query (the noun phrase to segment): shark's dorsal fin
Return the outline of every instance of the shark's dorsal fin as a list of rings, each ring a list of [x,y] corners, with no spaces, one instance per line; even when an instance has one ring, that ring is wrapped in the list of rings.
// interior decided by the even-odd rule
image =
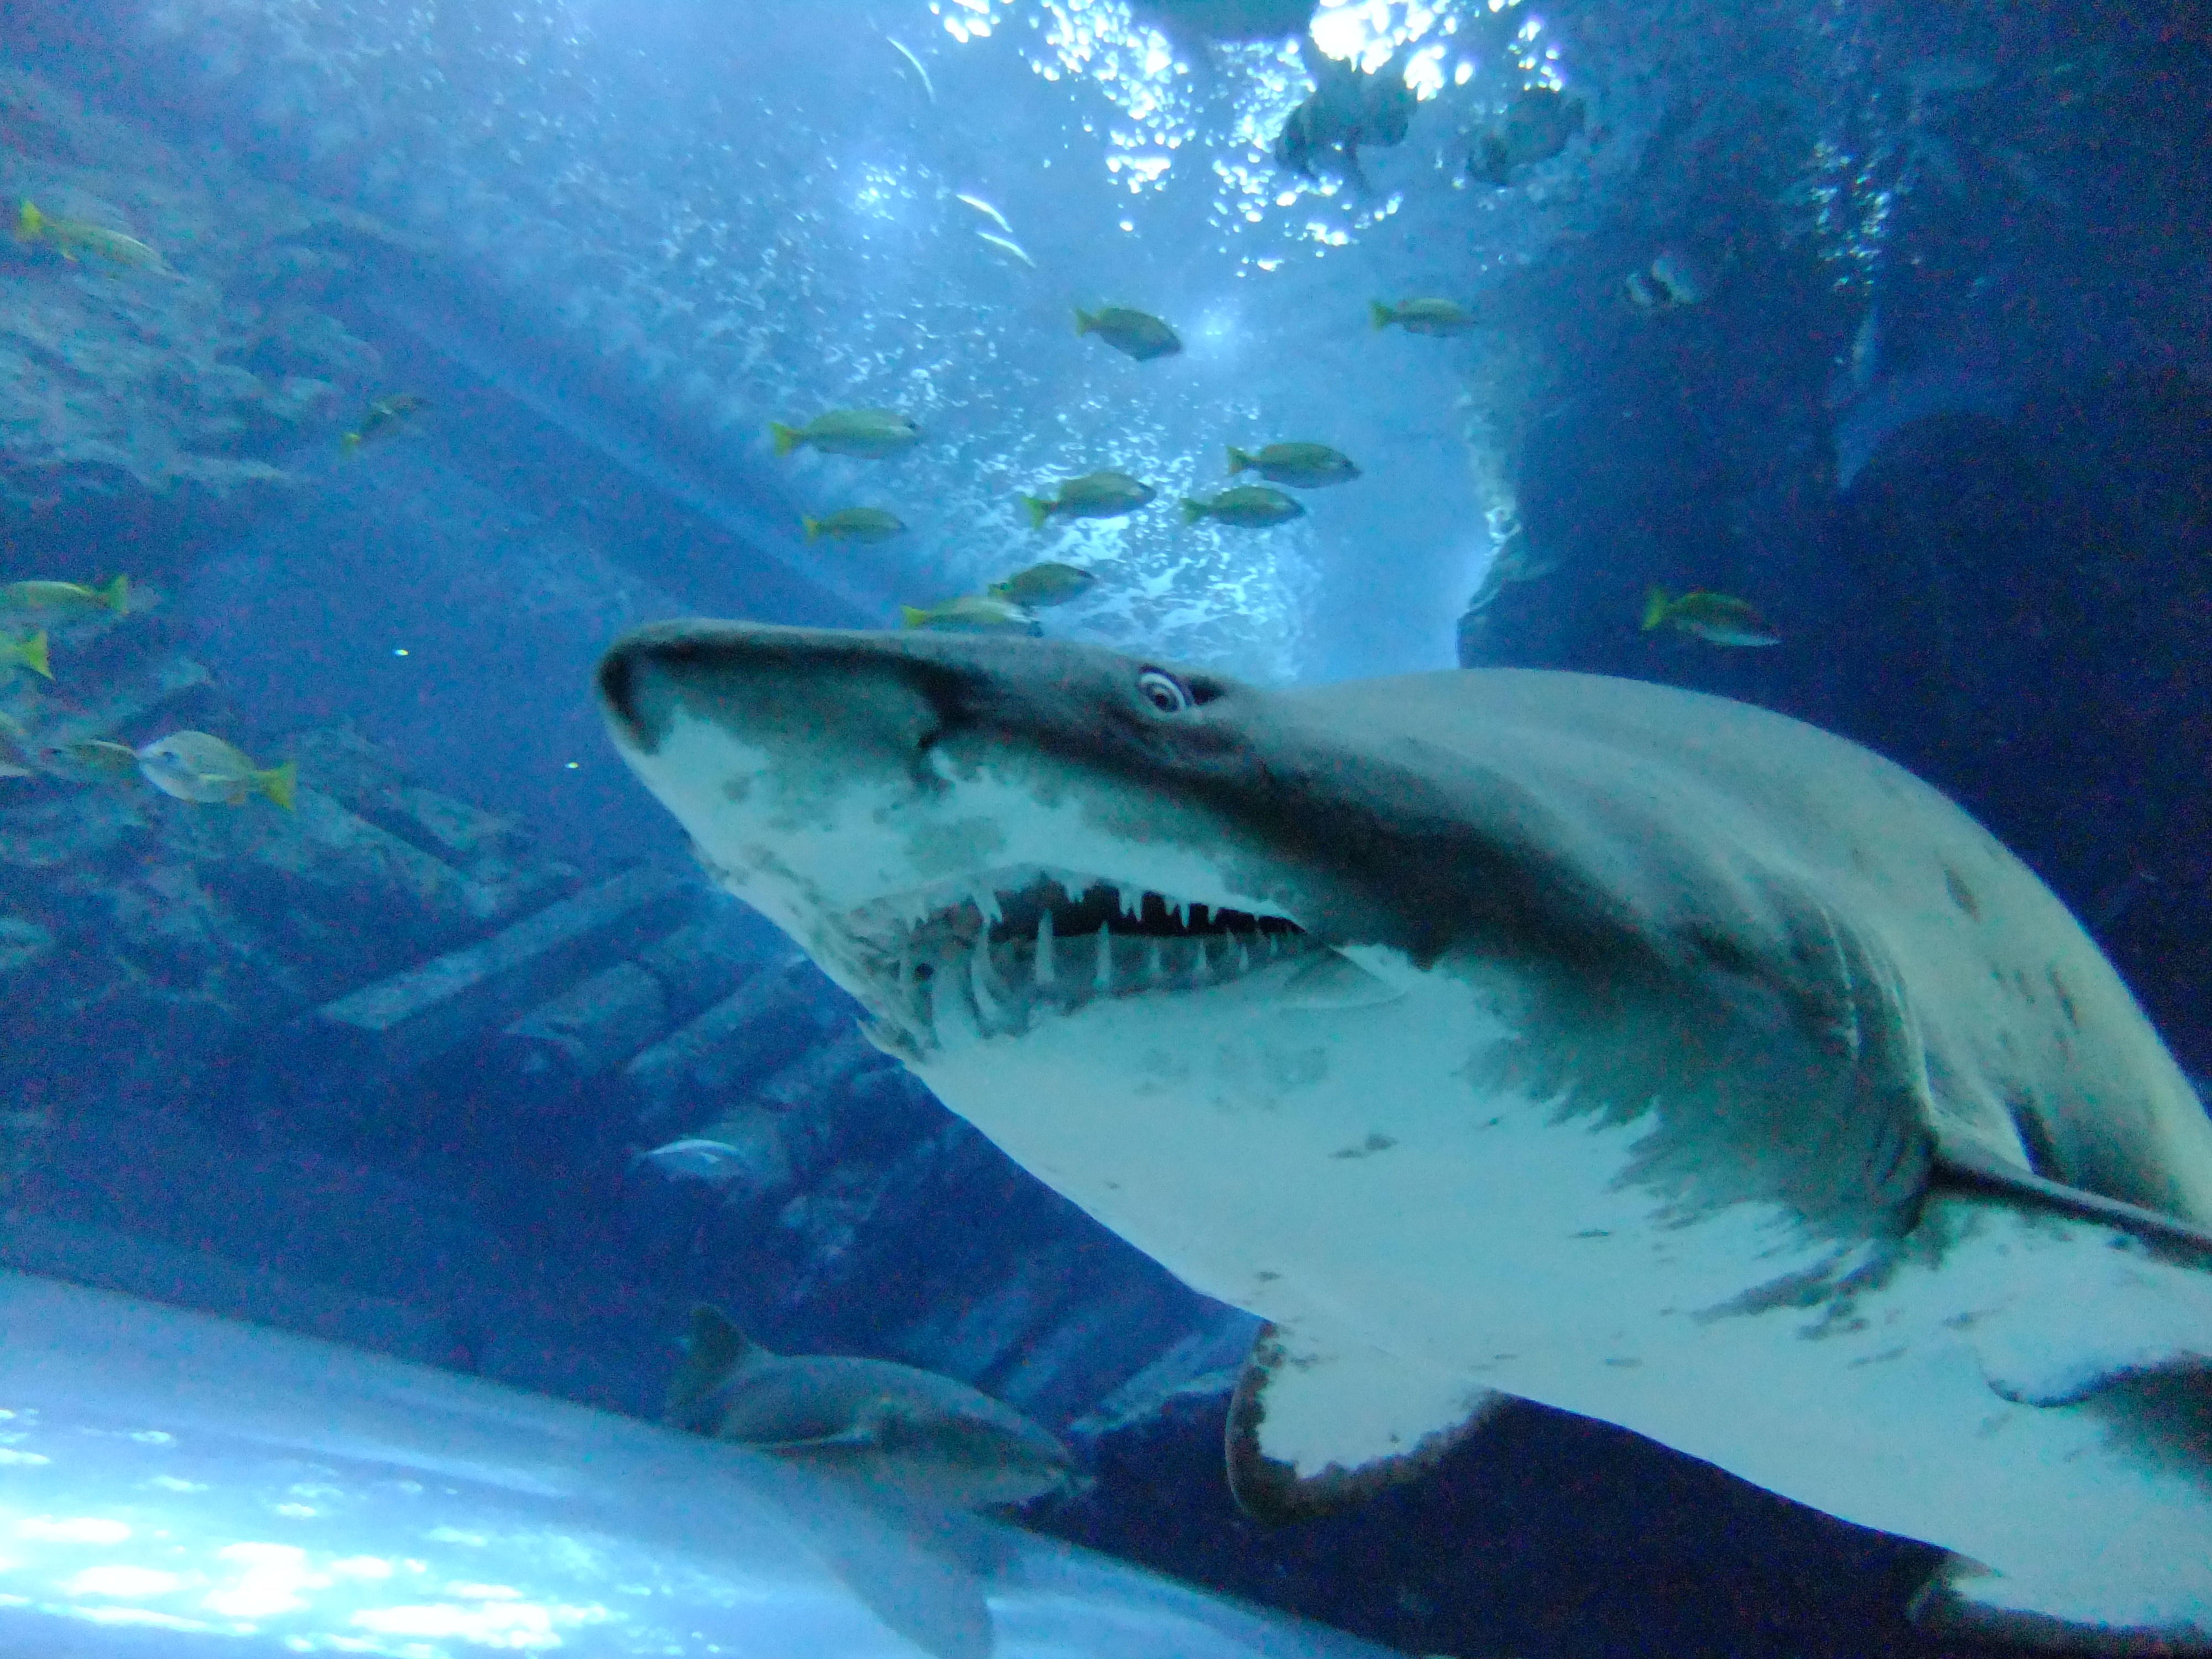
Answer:
[[[699,1304],[691,1311],[684,1358],[671,1383],[662,1420],[667,1426],[694,1432],[712,1434],[716,1425],[701,1420],[701,1408],[734,1372],[768,1356],[769,1352],[752,1341],[726,1315],[711,1304]]]
[[[1272,1525],[1314,1519],[1364,1501],[1388,1487],[1419,1479],[1510,1401],[1510,1398],[1443,1373],[1419,1376],[1420,1369],[1359,1345],[1322,1344],[1272,1323],[1262,1326],[1232,1397],[1224,1438],[1230,1486],[1240,1509]],[[1334,1459],[1317,1468],[1301,1469],[1300,1443],[1312,1437],[1334,1446],[1364,1442],[1375,1453],[1350,1468]],[[1391,1420],[1375,1417],[1376,1401],[1391,1401]]]

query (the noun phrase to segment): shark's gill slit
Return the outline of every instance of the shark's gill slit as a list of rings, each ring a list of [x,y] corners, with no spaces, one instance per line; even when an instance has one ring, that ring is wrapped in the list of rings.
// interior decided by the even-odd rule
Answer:
[[[1314,949],[1307,933],[1289,918],[1211,905],[1107,878],[1030,869],[1009,871],[938,891],[877,902],[847,917],[848,951],[873,992],[882,1039],[896,1051],[917,1053],[937,1046],[939,1019],[957,998],[963,1026],[970,1018],[982,1036],[1023,1031],[1042,1012],[1068,1013],[1102,999],[1219,986]]]

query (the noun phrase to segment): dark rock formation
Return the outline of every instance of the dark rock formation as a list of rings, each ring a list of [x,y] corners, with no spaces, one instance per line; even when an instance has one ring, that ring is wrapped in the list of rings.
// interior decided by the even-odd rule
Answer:
[[[398,240],[370,218],[253,180],[205,155],[186,157],[34,76],[0,69],[0,202],[11,225],[23,205],[129,235],[153,250],[161,263],[149,269],[18,234],[0,244],[0,521],[15,525],[87,496],[175,493],[183,503],[283,484],[285,452],[337,420],[377,366],[377,354],[317,304],[332,276],[356,269],[364,252],[402,252]]]

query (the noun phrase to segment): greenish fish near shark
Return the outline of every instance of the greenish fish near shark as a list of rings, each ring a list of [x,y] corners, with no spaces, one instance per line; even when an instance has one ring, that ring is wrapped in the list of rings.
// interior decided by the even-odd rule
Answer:
[[[1554,672],[1486,670],[1267,690],[1073,643],[676,622],[629,635],[600,664],[598,689],[615,744],[726,886],[782,926],[868,1012],[872,1038],[1024,1167],[1199,1290],[1268,1321],[1234,1398],[1227,1438],[1231,1486],[1248,1510],[1274,1520],[1318,1513],[1425,1471],[1515,1396],[1618,1425],[1808,1505],[1948,1553],[1912,1606],[1921,1625],[2077,1651],[2212,1652],[2212,1121],[2114,970],[2055,896],[1992,836],[1938,793],[1865,749],[1770,712],[1674,688]]]
[[[944,1508],[980,1510],[1023,1504],[1048,1494],[1072,1491],[1078,1480],[1072,1458],[1061,1443],[1017,1410],[948,1376],[892,1362],[848,1356],[777,1354],[752,1341],[719,1310],[703,1304],[693,1309],[684,1359],[671,1385],[663,1421],[672,1428],[738,1443],[827,1473]]]

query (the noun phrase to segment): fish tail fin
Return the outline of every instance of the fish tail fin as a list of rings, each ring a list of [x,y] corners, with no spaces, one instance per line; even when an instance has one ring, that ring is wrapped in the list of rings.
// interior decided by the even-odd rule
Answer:
[[[1036,496],[1023,495],[1020,498],[1025,508],[1031,530],[1043,528],[1050,515],[1052,503]]]
[[[348,431],[342,434],[342,449],[349,455],[357,453],[362,445],[364,434],[359,431]]]
[[[276,805],[288,811],[295,811],[297,779],[297,762],[288,759],[276,767],[256,772],[255,781],[258,787]]]
[[[925,625],[929,619],[929,613],[923,609],[902,605],[900,608],[903,627],[909,629],[917,629]]]
[[[1370,302],[1371,326],[1376,330],[1383,329],[1396,319],[1394,308],[1386,302],[1377,300]]]
[[[1097,318],[1078,307],[1074,311],[1077,336],[1080,337],[1094,331],[1097,325]]]
[[[1234,446],[1229,446],[1226,450],[1228,471],[1233,477],[1255,464],[1249,453]]]
[[[1206,515],[1207,507],[1205,502],[1191,498],[1182,498],[1181,504],[1184,522],[1188,524],[1195,522]]]
[[[112,581],[99,591],[103,600],[114,614],[119,617],[129,613],[129,586],[127,575],[118,574]]]
[[[773,441],[775,455],[780,458],[789,456],[799,445],[802,440],[800,431],[782,422],[770,422],[769,431]]]
[[[816,518],[802,515],[801,522],[805,532],[805,538],[807,543],[811,544],[817,540],[822,532],[821,521]]]
[[[31,201],[27,198],[21,202],[15,230],[17,239],[26,242],[35,241],[42,233],[46,222],[45,217]]]
[[[18,642],[15,651],[18,659],[25,666],[43,678],[52,679],[49,657],[47,632],[41,630]]]
[[[1648,588],[1641,626],[1644,630],[1649,631],[1658,627],[1667,619],[1671,608],[1670,602],[1663,590],[1656,586]]]

